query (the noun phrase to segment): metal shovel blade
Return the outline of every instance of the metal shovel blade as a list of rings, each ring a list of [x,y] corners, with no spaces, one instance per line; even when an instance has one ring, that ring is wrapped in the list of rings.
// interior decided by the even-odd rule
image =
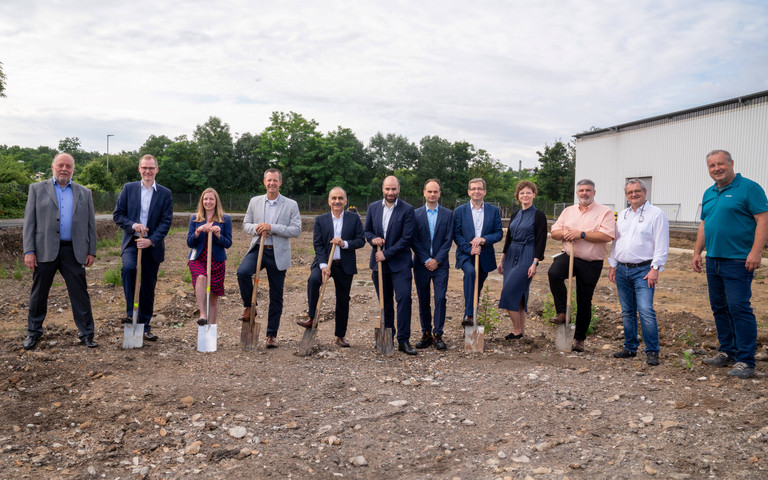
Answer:
[[[573,341],[575,332],[575,325],[570,323],[565,323],[557,325],[556,346],[559,351],[567,352],[571,351]]]
[[[143,339],[144,325],[137,323],[137,319],[134,317],[132,324],[125,324],[124,328],[123,349],[141,348],[143,345]]]
[[[198,326],[197,351],[202,352],[215,352],[217,349],[217,324],[209,324],[202,326]]]
[[[375,336],[376,348],[379,353],[389,356],[394,354],[393,335],[393,329],[389,328],[375,328]]]
[[[484,349],[484,327],[479,325],[475,326],[465,326],[465,352],[470,353],[482,353]]]
[[[302,339],[298,347],[297,354],[299,356],[308,356],[311,352],[314,345],[317,333],[317,328],[307,328],[304,332]]]

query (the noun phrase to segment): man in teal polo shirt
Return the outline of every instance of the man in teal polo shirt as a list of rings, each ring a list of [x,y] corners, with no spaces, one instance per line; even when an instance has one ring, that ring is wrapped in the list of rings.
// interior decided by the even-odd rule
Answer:
[[[702,211],[692,263],[695,272],[702,272],[702,250],[706,247],[706,271],[710,300],[720,345],[718,355],[704,360],[706,364],[717,366],[734,366],[727,374],[744,379],[751,377],[754,373],[757,333],[757,322],[750,303],[753,271],[761,265],[762,252],[768,238],[768,200],[762,186],[735,173],[733,160],[729,152],[722,150],[713,150],[706,157],[709,174],[716,183],[703,194]]]

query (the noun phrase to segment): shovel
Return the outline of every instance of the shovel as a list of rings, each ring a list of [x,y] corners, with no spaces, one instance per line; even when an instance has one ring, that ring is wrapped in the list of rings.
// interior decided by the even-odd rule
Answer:
[[[206,276],[207,280],[206,285],[206,316],[208,323],[203,326],[198,326],[198,335],[197,350],[200,352],[215,352],[217,348],[217,324],[211,324],[210,311],[211,268],[212,258],[212,243],[213,233],[209,230],[207,241],[207,255]]]
[[[144,325],[138,323],[139,299],[141,271],[142,254],[143,249],[138,248],[137,257],[136,276],[134,293],[133,298],[133,306],[132,323],[124,325],[123,349],[141,348],[143,344],[143,339]]]
[[[253,283],[254,281],[251,303],[250,317],[248,322],[243,322],[241,329],[240,342],[241,349],[247,351],[255,351],[258,346],[258,340],[260,329],[260,323],[255,322],[257,292],[259,281],[259,275],[261,268],[264,247],[264,243],[267,234],[263,233],[261,239],[257,261],[257,265]]]
[[[475,255],[475,277],[473,303],[473,326],[465,326],[465,352],[470,353],[482,353],[484,348],[484,327],[478,325],[479,284],[479,255]]]
[[[375,329],[375,340],[376,348],[381,354],[389,356],[394,354],[393,335],[393,329],[389,328],[385,328],[385,316],[383,294],[383,281],[382,262],[379,262],[378,269],[378,286],[380,313],[380,327]],[[381,247],[378,245],[378,251],[381,251]]]
[[[557,326],[556,346],[559,351],[570,352],[575,332],[575,327],[571,322],[571,311],[573,279],[574,251],[573,243],[571,242],[569,264],[569,274],[567,292],[567,303],[565,317],[565,322]]]
[[[315,340],[317,332],[317,326],[325,290],[328,280],[326,279],[322,284],[319,295],[318,301],[316,307],[316,313],[313,320],[311,328],[306,329],[300,342],[297,353],[298,356],[305,356],[309,355]],[[331,250],[327,264],[329,269],[331,267],[336,246],[336,245],[332,244]]]

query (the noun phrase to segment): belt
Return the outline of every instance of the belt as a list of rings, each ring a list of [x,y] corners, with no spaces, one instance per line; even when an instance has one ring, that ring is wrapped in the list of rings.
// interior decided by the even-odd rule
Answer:
[[[651,264],[653,260],[649,260],[639,263],[623,263],[619,262],[619,263],[627,268],[634,268],[643,267]]]
[[[337,260],[333,260],[332,263],[335,264],[341,264],[341,260],[339,259]]]
[[[273,245],[263,245],[264,248],[268,250],[272,250],[274,248]]]
[[[60,242],[60,246],[71,246],[73,245],[72,241],[65,241],[61,240]]]

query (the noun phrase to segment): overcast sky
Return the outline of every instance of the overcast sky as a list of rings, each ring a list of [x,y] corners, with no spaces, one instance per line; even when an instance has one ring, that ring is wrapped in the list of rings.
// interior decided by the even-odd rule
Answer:
[[[0,61],[7,78],[6,98],[0,100],[0,144],[55,147],[63,137],[79,137],[85,151],[106,151],[106,135],[111,133],[110,152],[139,149],[149,135],[191,136],[195,127],[215,115],[230,125],[232,133],[260,133],[268,124],[271,111],[293,111],[317,121],[322,132],[348,127],[366,144],[375,132],[402,134],[417,143],[424,135],[437,135],[451,141],[468,141],[508,165],[536,166],[536,149],[595,127],[606,127],[768,89],[768,2],[763,0],[565,1],[257,1],[73,1],[3,0],[0,4]]]

